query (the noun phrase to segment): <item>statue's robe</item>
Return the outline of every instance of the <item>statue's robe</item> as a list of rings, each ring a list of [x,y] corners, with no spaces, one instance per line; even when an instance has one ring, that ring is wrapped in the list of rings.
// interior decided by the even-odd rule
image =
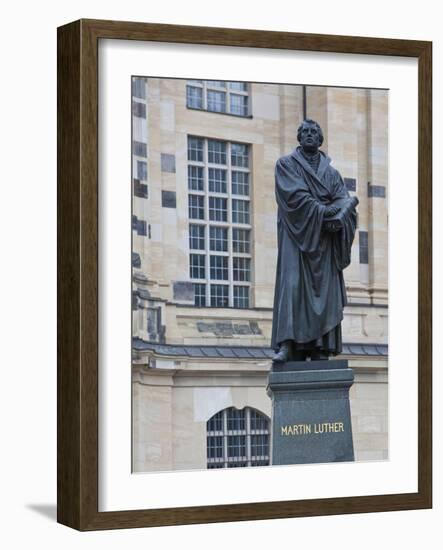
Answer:
[[[283,341],[292,339],[294,350],[316,350],[335,355],[342,351],[341,322],[343,318],[343,309],[347,302],[342,270],[349,265],[351,258],[351,247],[354,237],[357,219],[355,207],[349,208],[349,194],[339,172],[331,166],[329,157],[322,152],[317,172],[310,166],[298,147],[291,154],[282,157],[276,162],[275,173],[276,196],[278,207],[278,251],[271,346],[276,350]],[[326,231],[323,227],[326,206],[332,203],[345,208],[342,217],[342,228],[336,232]]]

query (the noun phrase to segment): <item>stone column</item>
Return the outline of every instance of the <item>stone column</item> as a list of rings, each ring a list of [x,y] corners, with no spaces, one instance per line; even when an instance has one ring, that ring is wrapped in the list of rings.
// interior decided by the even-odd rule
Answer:
[[[387,205],[388,173],[388,94],[385,90],[368,90],[368,144],[369,176],[367,188],[369,211],[369,233],[368,250],[369,272],[369,288],[374,304],[387,304],[388,280],[388,210]]]

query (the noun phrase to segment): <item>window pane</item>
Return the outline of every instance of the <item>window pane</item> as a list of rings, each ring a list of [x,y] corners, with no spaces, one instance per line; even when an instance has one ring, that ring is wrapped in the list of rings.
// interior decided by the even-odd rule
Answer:
[[[216,256],[210,255],[210,278],[214,280],[228,280],[228,256]]]
[[[226,112],[226,92],[220,92],[208,90],[207,95],[207,107],[208,111],[216,112],[220,112],[222,113]]]
[[[234,308],[249,308],[249,287],[245,286],[234,286]]]
[[[203,89],[201,88],[191,86],[187,86],[187,107],[194,108],[203,109]]]
[[[207,458],[213,458],[211,459],[219,458],[223,458],[223,436],[208,436],[207,439]]]
[[[210,287],[211,301],[211,307],[229,307],[229,285],[213,285],[213,283]]]
[[[226,228],[210,226],[210,250],[216,251],[227,252],[228,250],[228,229]]]
[[[198,166],[188,165],[188,189],[193,190],[204,191],[204,184],[203,167]]]
[[[205,255],[199,254],[190,254],[190,278],[205,279]]]
[[[250,258],[240,257],[233,257],[233,279],[236,281],[250,281]]]
[[[204,250],[205,248],[205,226],[199,225],[195,225],[191,224],[189,227],[190,230],[189,235],[189,245],[191,249]]]
[[[194,305],[200,307],[205,307],[206,305],[206,285],[204,284],[198,283],[194,283]]]
[[[203,86],[203,80],[188,80],[188,84],[193,85],[198,85]]]
[[[133,141],[133,154],[137,156],[143,157],[147,157],[147,145],[148,144],[137,141]]]
[[[232,171],[232,193],[238,195],[242,195],[249,196],[249,173],[246,172]]]
[[[265,415],[249,407],[239,410],[233,406],[217,413],[207,421],[207,468],[262,466],[267,466],[270,462],[269,456],[270,448],[269,421]]]
[[[269,439],[268,435],[264,434],[257,435],[251,435],[251,457],[267,457],[269,454]]]
[[[227,221],[227,199],[218,197],[209,197],[209,219],[215,221]]]
[[[232,223],[245,223],[250,224],[249,207],[249,201],[247,201],[236,199],[232,199]]]
[[[217,88],[226,88],[226,81],[208,80],[207,79],[206,83],[208,87]]]
[[[251,430],[269,430],[269,422],[267,418],[263,415],[252,409],[251,408],[250,417],[251,427],[250,425]]]
[[[143,161],[137,161],[137,179],[145,181],[147,180],[147,163]]]
[[[230,113],[245,116],[249,115],[248,114],[248,96],[232,94],[230,96]]]
[[[189,218],[194,219],[204,219],[204,197],[200,195],[189,195],[188,201],[189,203]]]
[[[248,168],[249,164],[249,148],[247,144],[233,143],[231,145],[231,162],[233,166]]]
[[[218,431],[222,431],[223,429],[223,411],[220,411],[215,415],[208,420],[207,425],[207,429],[209,432]]]
[[[203,162],[203,145],[204,139],[200,138],[188,136],[188,160],[194,161]]]
[[[142,99],[146,99],[146,80],[143,78],[133,78],[132,81],[132,95],[135,97]]]
[[[209,191],[212,192],[223,193],[227,192],[226,180],[227,182],[226,174],[226,170],[221,169],[209,168],[208,172],[209,186]]]
[[[157,308],[147,308],[147,331],[150,336],[155,340],[156,339],[160,329],[160,310]]]
[[[229,82],[229,87],[231,90],[240,91],[247,91],[247,83],[245,82]]]
[[[227,436],[227,453],[228,457],[241,458],[246,458],[246,437],[243,435],[236,435],[232,436]]]
[[[190,252],[201,251],[200,256],[205,256],[204,262],[195,258],[192,264],[193,279],[201,279],[194,288],[194,304],[200,306],[247,308],[251,307],[250,287],[244,284],[251,281],[251,258],[242,256],[251,253],[250,228],[235,227],[231,228],[227,226],[228,222],[235,224],[250,224],[250,205],[251,179],[249,169],[249,145],[239,143],[230,143],[222,140],[197,137],[190,135],[188,140],[188,188],[191,192],[188,196],[189,210],[189,244]],[[236,167],[228,168],[228,153]],[[225,281],[227,284],[207,285],[211,281]],[[190,86],[189,81],[187,86],[205,90],[207,86]],[[209,248],[211,253],[209,258],[203,253]],[[228,198],[227,193],[232,194],[233,198]]]
[[[233,251],[235,253],[250,253],[250,231],[246,229],[232,228],[233,233],[232,237]]]
[[[218,164],[226,164],[226,142],[215,140],[208,140],[208,159],[209,163]]]
[[[245,430],[245,409],[239,410],[232,407],[227,410],[227,430]]]

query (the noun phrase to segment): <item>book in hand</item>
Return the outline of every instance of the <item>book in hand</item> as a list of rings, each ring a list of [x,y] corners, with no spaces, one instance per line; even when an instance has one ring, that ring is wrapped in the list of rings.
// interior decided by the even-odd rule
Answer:
[[[348,214],[351,210],[355,209],[359,202],[357,197],[354,196],[343,200],[341,199],[332,203],[340,207],[339,212],[333,216],[329,218],[324,218],[323,223],[323,229],[327,231],[334,232],[339,231],[343,226],[343,221]]]

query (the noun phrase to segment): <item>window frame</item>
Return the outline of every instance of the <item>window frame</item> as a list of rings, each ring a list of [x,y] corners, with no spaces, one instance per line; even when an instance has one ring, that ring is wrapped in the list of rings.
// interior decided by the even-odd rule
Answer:
[[[271,426],[270,418],[262,412],[250,406],[246,406],[241,409],[230,407],[220,410],[209,418],[206,423],[206,469],[220,468],[270,466]],[[210,456],[210,450],[216,447],[210,444],[216,439],[219,444],[222,439],[222,449],[217,456]],[[261,454],[252,454],[254,446],[268,452]],[[262,427],[252,427],[258,418]],[[236,449],[244,450],[244,454],[235,454]],[[236,421],[243,418],[243,427]]]
[[[251,97],[251,86],[248,82],[204,80],[187,80],[185,86],[186,108],[203,111],[210,113],[219,114],[244,118],[252,118]],[[224,94],[224,100],[225,110],[220,110],[209,109],[209,97],[211,93],[218,94]],[[246,113],[237,113],[232,110],[231,101],[232,96],[237,97],[241,97],[246,99]],[[192,97],[191,89],[197,90],[201,90],[202,106],[200,107],[191,104],[190,98]],[[242,90],[233,88],[231,84],[243,84],[245,89]]]
[[[206,285],[205,307],[228,307],[238,309],[250,309],[252,305],[253,262],[251,241],[252,237],[252,211],[251,206],[252,176],[252,148],[251,144],[205,137],[187,134],[187,171],[189,234],[193,225],[205,226],[205,249],[192,249],[189,237],[189,254],[193,253],[197,250],[206,255],[206,279],[190,277],[193,283]],[[228,279],[212,278],[211,261],[212,256],[228,256]],[[232,172],[239,172],[247,174],[249,195],[233,194]],[[232,149],[233,145],[246,146],[248,160],[245,166],[232,166]],[[213,229],[225,229],[227,237],[227,250],[215,250],[212,246],[214,239],[210,237]],[[249,276],[243,280],[234,277],[234,268],[237,258],[246,258],[249,265]],[[218,174],[217,170],[222,170],[226,177],[226,185],[222,187],[209,186],[209,174],[214,175]],[[228,303],[224,306],[225,301],[223,296],[219,301],[213,295],[216,290],[213,286],[221,283],[229,285]],[[190,185],[191,176],[195,175],[194,167],[202,169],[203,181],[198,191],[194,185]],[[247,240],[248,246],[234,244],[234,235],[239,233],[234,230],[243,230],[247,232]],[[247,219],[240,210],[240,222],[234,222],[234,207],[240,204],[247,204]],[[215,147],[222,152],[221,157],[218,153],[210,159],[226,163],[209,162],[210,146],[214,143],[219,143],[220,147]],[[203,213],[203,217],[191,217],[191,201],[203,203],[203,208],[197,212],[197,206],[193,207],[193,215]],[[194,305],[201,308],[203,299],[195,298]],[[239,291],[235,290],[234,286],[249,289]],[[202,150],[202,155],[194,154],[196,150]],[[235,252],[240,247],[243,252]]]

